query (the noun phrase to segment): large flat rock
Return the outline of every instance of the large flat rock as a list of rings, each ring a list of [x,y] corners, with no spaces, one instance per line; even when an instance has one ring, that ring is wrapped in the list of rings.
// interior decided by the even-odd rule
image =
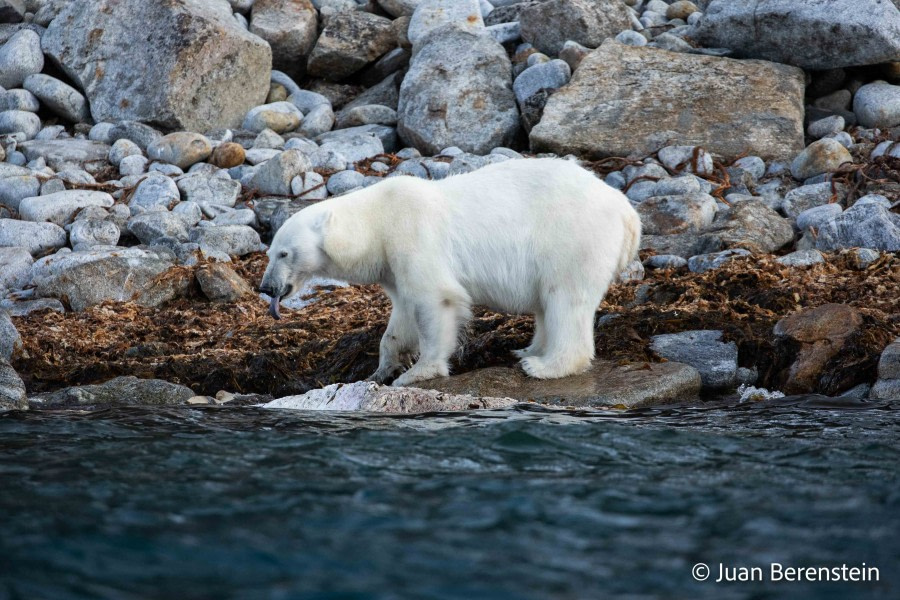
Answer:
[[[167,129],[205,131],[222,127],[238,127],[249,109],[263,103],[268,92],[273,53],[268,43],[240,27],[232,16],[230,4],[223,0],[76,0],[69,3],[51,23],[42,39],[42,50],[86,93],[94,120],[115,122],[130,120],[152,123]]]
[[[585,58],[569,83],[550,97],[540,121],[530,133],[532,150],[576,154],[588,157],[627,156],[633,153],[649,154],[669,145],[700,146],[729,160],[747,152],[767,159],[792,160],[804,147],[804,73],[798,68],[762,61],[744,61],[700,55],[676,53],[654,48],[625,46],[613,40],[609,40]]]
[[[69,166],[82,166],[86,163],[99,162],[106,163],[111,146],[98,141],[68,138],[63,139],[43,140],[31,140],[18,144],[17,149],[25,154],[26,158],[30,161],[43,157],[49,167],[55,170],[62,170]]]
[[[685,364],[674,362],[619,365],[613,362],[597,360],[589,371],[583,374],[554,380],[540,380],[527,377],[519,368],[493,367],[419,383],[420,387],[450,394],[460,394],[478,397],[506,397],[521,401],[531,401],[544,404],[577,407],[616,407],[635,408],[667,404],[696,398],[701,388],[701,377],[697,370]]]

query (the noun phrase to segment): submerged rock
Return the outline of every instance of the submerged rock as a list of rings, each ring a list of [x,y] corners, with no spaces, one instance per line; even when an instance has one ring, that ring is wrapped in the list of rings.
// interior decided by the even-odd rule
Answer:
[[[467,395],[454,394],[414,388],[399,388],[384,386],[371,382],[357,382],[349,384],[333,384],[324,388],[313,390],[302,395],[281,398],[265,404],[264,408],[281,409],[368,412],[405,414],[433,412],[506,408],[514,405],[518,402],[510,398],[478,397]]]
[[[692,367],[677,362],[619,365],[610,361],[597,360],[588,372],[556,380],[540,380],[527,377],[519,368],[493,367],[418,383],[420,387],[453,394],[466,394],[474,396],[504,397],[547,404],[578,407],[618,407],[633,408],[659,405],[697,398],[701,385],[701,375]]]
[[[723,331],[714,330],[700,330],[653,336],[651,346],[652,350],[665,359],[687,364],[698,370],[705,388],[714,389],[725,389],[733,387],[736,383],[738,367],[738,349],[735,342],[722,342]]]
[[[32,409],[48,408],[130,406],[165,406],[186,404],[188,399],[195,395],[191,388],[157,379],[142,379],[132,376],[115,377],[102,384],[70,387],[58,391],[34,395],[27,400]]]

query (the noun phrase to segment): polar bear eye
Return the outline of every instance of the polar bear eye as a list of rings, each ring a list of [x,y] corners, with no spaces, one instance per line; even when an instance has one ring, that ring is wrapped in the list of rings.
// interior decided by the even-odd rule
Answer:
[[[289,252],[283,251],[278,254],[279,258],[286,258],[288,257],[288,253]]]

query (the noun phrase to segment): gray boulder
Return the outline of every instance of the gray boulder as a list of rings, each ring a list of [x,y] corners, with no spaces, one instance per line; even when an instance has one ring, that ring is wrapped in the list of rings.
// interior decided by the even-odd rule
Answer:
[[[22,340],[9,315],[6,310],[0,310],[0,361],[9,361],[13,355],[21,349],[22,345]]]
[[[189,175],[178,180],[177,184],[182,200],[187,202],[208,203],[230,207],[234,207],[241,192],[240,182],[215,176],[195,175]]]
[[[250,31],[268,42],[272,49],[274,67],[294,77],[302,76],[305,71],[306,60],[316,41],[317,36],[318,14],[310,0],[293,0],[289,2],[282,0],[256,0],[253,4],[250,25]]]
[[[865,127],[873,128],[877,127],[886,129],[900,125],[900,86],[891,85],[883,81],[878,81],[861,87],[855,94],[853,102],[853,109],[860,124]]]
[[[569,84],[550,97],[540,122],[532,129],[530,137],[533,150],[564,154],[573,153],[590,157],[627,156],[633,153],[648,154],[670,145],[700,146],[727,159],[733,159],[747,152],[768,159],[792,159],[804,148],[804,73],[798,68],[759,61],[739,61],[725,58],[668,52],[660,49],[628,47],[609,40],[583,60]]]
[[[432,155],[449,146],[456,146],[468,152],[485,154],[495,147],[511,145],[519,130],[519,117],[512,86],[511,65],[504,48],[488,36],[452,28],[444,28],[434,32],[424,39],[420,50],[413,59],[400,91],[398,133],[405,144],[415,147],[423,153]]]
[[[139,183],[128,205],[134,209],[155,209],[159,207],[170,209],[180,201],[180,193],[176,183],[170,178],[160,174],[151,174]]]
[[[127,301],[150,286],[156,278],[174,264],[169,256],[137,248],[117,248],[113,250],[91,250],[51,256],[37,261],[33,268],[33,282],[36,286],[36,296],[66,300],[72,310],[81,311],[90,306],[106,301]]]
[[[532,44],[541,52],[554,56],[558,55],[567,41],[573,41],[590,48],[595,48],[601,45],[605,39],[614,37],[620,32],[631,28],[631,20],[628,7],[619,0],[550,0],[531,4],[521,10],[519,17],[522,39]]]
[[[31,112],[18,110],[8,110],[0,112],[0,134],[15,133],[20,133],[24,134],[26,139],[32,139],[37,135],[41,127],[40,118],[35,114]]]
[[[13,210],[18,211],[20,201],[27,197],[40,195],[41,183],[37,177],[30,175],[18,175],[20,176],[4,177],[0,176],[0,206],[4,206]]]
[[[900,215],[891,212],[883,206],[875,202],[862,204],[858,203],[846,210],[834,219],[820,226],[816,240],[816,248],[820,250],[834,250],[842,248],[860,247],[892,252],[900,251]]]
[[[691,38],[708,47],[722,47],[732,49],[739,57],[758,58],[797,66],[807,69],[821,70],[894,61],[900,56],[900,12],[895,2],[888,0],[713,0],[705,11],[703,17],[690,33]]]
[[[791,223],[761,201],[748,199],[732,203],[731,209],[722,213],[722,220],[718,218],[706,233],[717,235],[725,248],[742,248],[754,253],[771,253],[793,241],[794,233]]]
[[[738,366],[738,349],[734,342],[722,342],[723,331],[713,330],[698,330],[678,333],[653,336],[651,343],[651,349],[662,358],[687,364],[699,371],[705,389],[722,389],[732,387],[736,381]]]
[[[341,80],[355,73],[396,46],[396,41],[391,21],[386,18],[360,11],[339,12],[324,19],[324,27],[308,59],[307,68],[310,75],[331,80]]]
[[[74,0],[50,24],[42,40],[43,51],[87,94],[94,120],[115,122],[126,120],[154,122],[167,129],[205,131],[220,127],[237,127],[248,110],[262,102],[268,94],[272,55],[269,44],[239,26],[232,16],[230,5],[223,0]]]
[[[73,248],[83,250],[97,246],[116,246],[121,234],[119,227],[111,220],[88,218],[76,220],[69,229],[70,242]]]

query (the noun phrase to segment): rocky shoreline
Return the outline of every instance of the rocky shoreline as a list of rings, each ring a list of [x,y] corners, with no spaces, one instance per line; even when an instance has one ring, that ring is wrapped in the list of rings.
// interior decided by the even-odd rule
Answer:
[[[523,380],[510,353],[530,336],[531,319],[478,310],[451,378],[429,384],[440,396],[355,387],[336,392],[348,406],[403,410],[505,405],[504,398],[597,407],[631,407],[733,392],[740,384],[782,391],[877,399],[900,399],[900,2],[835,0],[826,12],[817,1],[771,0],[762,12],[752,1],[572,0],[217,0],[208,2],[0,0],[0,409],[259,401],[308,394],[293,405],[313,407],[323,386],[359,381],[373,371],[390,304],[377,288],[323,287],[274,324],[257,292],[267,240],[290,216],[307,205],[399,175],[438,179],[503,161],[555,154],[580,161],[630,198],[645,227],[641,254],[600,308],[596,334],[599,362],[590,374],[548,386]]]

